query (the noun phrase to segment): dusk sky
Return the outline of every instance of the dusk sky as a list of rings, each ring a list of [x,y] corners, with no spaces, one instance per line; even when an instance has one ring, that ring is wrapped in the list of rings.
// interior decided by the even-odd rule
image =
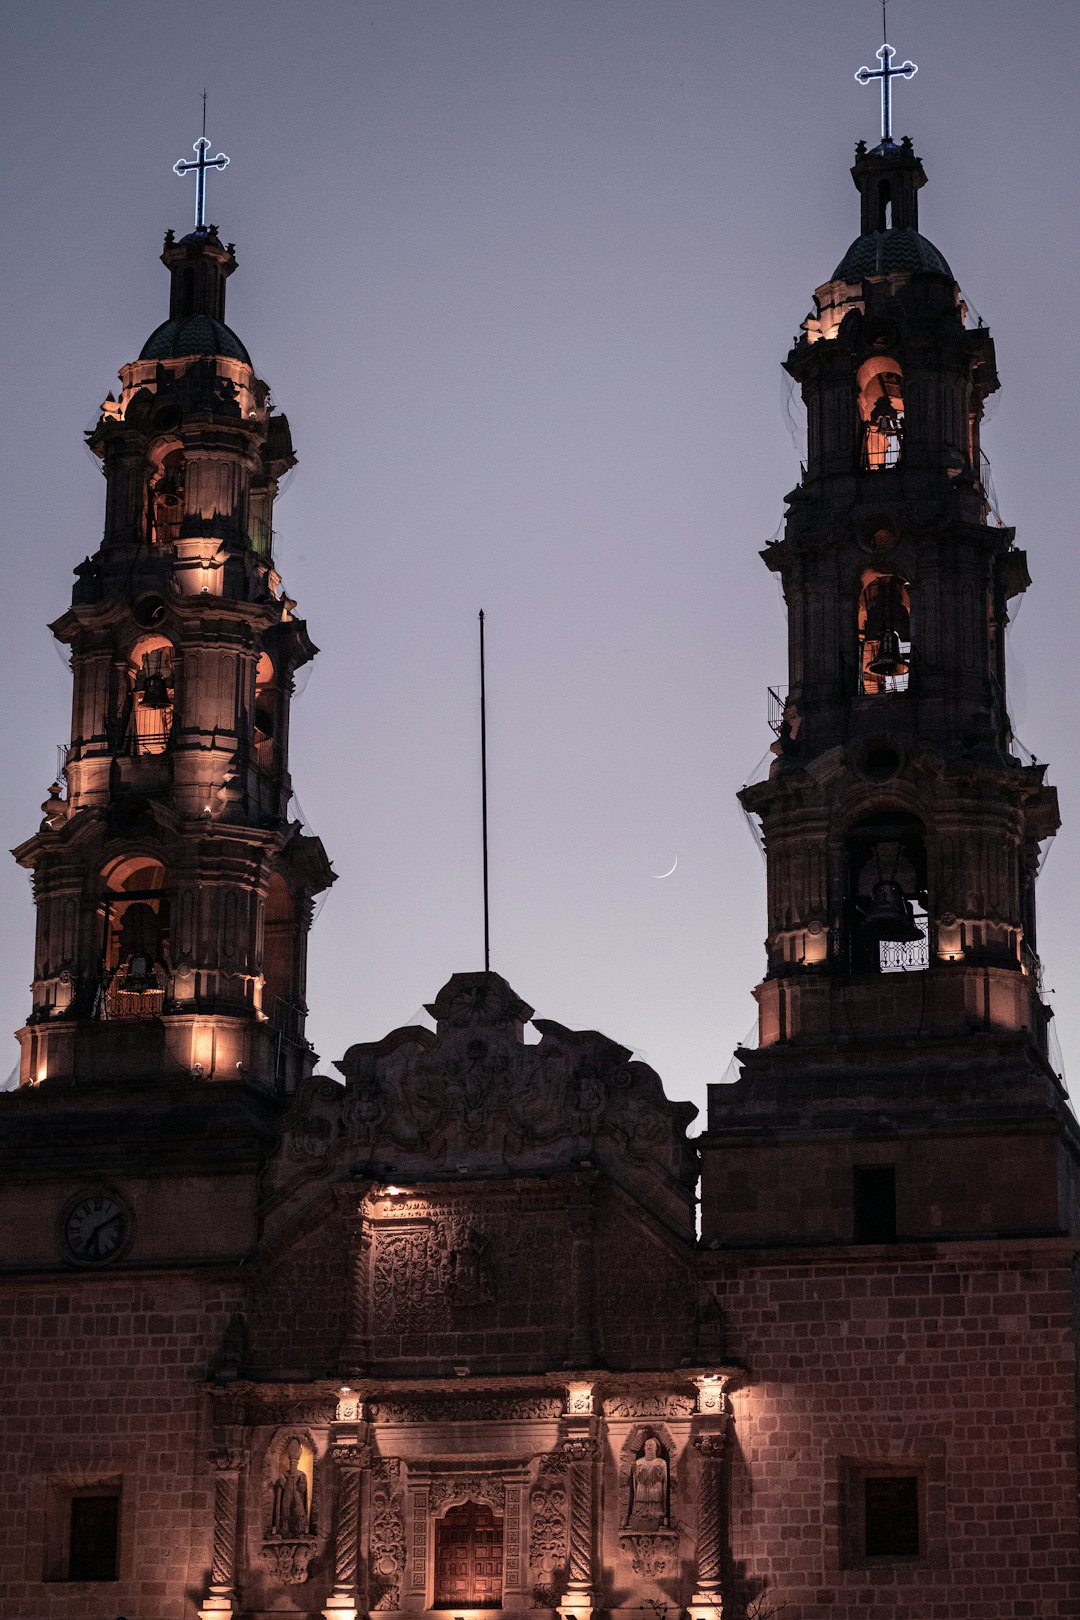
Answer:
[[[493,965],[542,1016],[608,1033],[654,1065],[672,1096],[700,1104],[755,1023],[752,987],[764,973],[764,867],[734,794],[767,767],[767,686],[786,680],[785,618],[778,586],[758,557],[798,479],[804,416],[779,365],[813,300],[859,229],[858,198],[848,172],[858,138],[878,139],[878,94],[852,77],[880,45],[880,5],[868,0],[189,0],[180,8],[153,0],[8,6],[4,42],[3,511],[7,590],[3,723],[5,849],[32,834],[70,722],[70,676],[45,627],[69,604],[73,567],[100,543],[105,485],[82,442],[117,374],[169,311],[162,233],[191,228],[195,183],[171,173],[198,135],[204,86],[212,148],[232,161],[208,180],[208,216],[238,251],[225,313],[291,424],[300,462],[278,507],[277,562],[321,653],[293,708],[291,766],[299,804],[339,872],[311,935],[309,1032],[327,1072],[349,1045],[413,1020],[453,971],[482,967],[477,609],[487,612]],[[1010,706],[1016,734],[1059,786],[1064,824],[1040,880],[1040,942],[1065,1061],[1080,1064],[1078,679],[1077,478],[1080,464],[1078,118],[1080,3],[1068,0],[890,0],[889,39],[920,71],[896,89],[895,135],[911,134],[929,175],[919,218],[995,337],[1002,384],[984,434],[999,512],[1028,553],[1034,582],[1009,633]],[[34,922],[27,874],[4,862],[0,1027],[13,1032],[28,1014]]]

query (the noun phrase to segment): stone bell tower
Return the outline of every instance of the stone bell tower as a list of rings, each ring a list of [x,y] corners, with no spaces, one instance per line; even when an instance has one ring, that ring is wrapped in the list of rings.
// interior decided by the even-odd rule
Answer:
[[[739,795],[762,828],[768,864],[766,974],[758,989],[759,1047],[742,1053],[743,1080],[712,1091],[710,1140],[763,1155],[788,1130],[784,1173],[791,1195],[742,1206],[707,1152],[705,1206],[713,1232],[729,1240],[851,1240],[867,1222],[885,1234],[1063,1229],[1065,1192],[1053,1143],[1058,1130],[1074,1134],[1046,1054],[1049,1010],[1041,994],[1034,893],[1040,843],[1058,827],[1056,793],[1012,741],[1006,701],[1005,631],[1011,603],[1030,583],[1025,555],[989,508],[979,442],[984,400],[999,387],[990,332],[971,322],[947,260],[919,230],[918,203],[927,176],[909,138],[859,145],[852,174],[861,204],[861,231],[823,285],[784,366],[800,386],[808,420],[808,464],[789,500],[784,535],[762,554],[783,585],[788,614],[789,684],[777,703],[777,740],[769,776]],[[1021,1121],[1025,1137],[1010,1148],[1011,1175],[1003,1179],[945,1174],[946,1159]],[[878,1163],[890,1178],[857,1178]],[[910,1136],[902,1170],[896,1138]]]
[[[120,373],[120,397],[109,396],[89,440],[107,481],[104,532],[99,548],[77,567],[72,602],[51,630],[70,649],[73,680],[72,728],[63,786],[53,784],[39,831],[14,853],[33,874],[37,924],[32,1010],[21,1033],[21,1084],[167,1079],[238,1080],[288,1092],[312,1067],[305,1036],[305,954],[313,897],[334,880],[322,845],[289,816],[288,735],[293,675],[316,651],[274,568],[273,506],[280,478],[295,462],[287,420],[274,409],[241,341],[224,323],[226,284],[237,262],[212,225],[200,224],[180,241],[168,232],[162,257],[171,279],[169,315]]]

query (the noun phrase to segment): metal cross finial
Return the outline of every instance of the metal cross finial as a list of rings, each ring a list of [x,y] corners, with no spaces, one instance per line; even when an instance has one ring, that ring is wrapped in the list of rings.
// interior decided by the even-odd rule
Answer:
[[[876,79],[881,81],[881,126],[883,143],[890,143],[892,135],[892,103],[891,82],[894,77],[912,78],[918,70],[917,65],[908,60],[896,68],[890,64],[897,51],[886,42],[877,50],[876,55],[881,64],[880,69],[872,70],[864,66],[853,75],[858,83],[865,85]]]
[[[205,134],[206,112],[206,91],[203,95],[203,133],[193,146],[197,156],[195,161],[179,160],[173,166],[175,173],[182,176],[191,171],[196,173],[195,225],[197,230],[205,228],[205,176],[208,169],[224,169],[229,163],[229,157],[220,153],[211,159],[206,156],[211,144]]]

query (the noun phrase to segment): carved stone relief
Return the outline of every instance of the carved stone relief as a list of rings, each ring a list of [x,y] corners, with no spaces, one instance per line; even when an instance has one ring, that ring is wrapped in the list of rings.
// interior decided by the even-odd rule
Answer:
[[[523,1486],[517,1482],[506,1486],[504,1514],[504,1581],[506,1590],[519,1590],[524,1583],[524,1574],[522,1566],[522,1514]]]
[[[340,1084],[323,1077],[313,1076],[301,1082],[284,1124],[283,1137],[285,1153],[291,1161],[316,1165],[327,1157],[340,1131],[343,1094]]]
[[[579,1163],[584,1148],[595,1149],[597,1159],[667,1205],[673,1180],[680,1209],[696,1177],[696,1159],[684,1132],[693,1116],[692,1105],[669,1102],[655,1073],[615,1043],[592,1031],[572,1031],[550,1020],[533,1020],[541,1042],[525,1044],[520,1030],[532,1012],[496,974],[455,975],[433,1004],[439,1027],[436,1034],[417,1028],[394,1031],[384,1041],[354,1045],[339,1065],[347,1083],[342,1101],[343,1142],[361,1167],[391,1162],[402,1179],[434,1163],[526,1171]]]
[[[562,1400],[556,1396],[530,1396],[519,1398],[481,1395],[456,1397],[432,1397],[424,1399],[393,1401],[380,1400],[371,1402],[369,1408],[372,1420],[388,1423],[409,1423],[532,1420],[555,1420],[562,1413]]]
[[[628,1418],[653,1417],[677,1418],[691,1415],[695,1408],[695,1400],[692,1396],[659,1392],[643,1392],[639,1394],[612,1395],[603,1400],[604,1416]]]
[[[491,1303],[497,1297],[490,1239],[467,1207],[444,1210],[418,1221],[376,1222],[373,1233],[372,1307],[374,1320],[393,1320],[402,1331],[453,1326],[453,1310]]]
[[[432,1480],[430,1489],[431,1507],[434,1514],[439,1515],[446,1507],[459,1504],[469,1500],[490,1505],[495,1512],[500,1514],[505,1510],[506,1486],[502,1479],[494,1476],[475,1474],[454,1474]]]
[[[454,1218],[438,1224],[437,1253],[449,1301],[456,1306],[469,1306],[490,1303],[495,1299],[495,1281],[487,1237],[474,1225],[461,1218]]]
[[[316,1542],[312,1539],[281,1542],[266,1542],[263,1547],[263,1560],[269,1570],[273,1583],[280,1585],[298,1585],[307,1581],[308,1568],[316,1549]]]
[[[565,1480],[558,1476],[545,1478],[541,1475],[530,1493],[529,1573],[534,1589],[552,1587],[554,1572],[565,1566],[567,1554],[567,1518],[568,1496]]]
[[[393,1321],[398,1331],[409,1332],[427,1324],[438,1304],[437,1274],[431,1259],[432,1233],[429,1225],[401,1226],[378,1228],[374,1234],[372,1288],[373,1320]]]
[[[400,1608],[401,1587],[406,1558],[406,1542],[403,1515],[403,1494],[400,1483],[400,1463],[394,1459],[382,1461],[373,1471],[371,1503],[370,1564],[372,1579],[372,1607],[376,1610],[394,1610]]]
[[[655,1579],[675,1570],[678,1566],[679,1534],[676,1529],[648,1534],[624,1533],[619,1538],[620,1549],[629,1559],[636,1574],[642,1577]]]

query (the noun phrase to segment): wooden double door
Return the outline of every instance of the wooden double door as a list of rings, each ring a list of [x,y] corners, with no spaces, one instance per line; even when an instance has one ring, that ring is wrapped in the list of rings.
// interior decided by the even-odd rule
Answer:
[[[503,1585],[503,1520],[487,1505],[469,1501],[450,1509],[436,1524],[435,1573],[435,1608],[501,1608]]]

